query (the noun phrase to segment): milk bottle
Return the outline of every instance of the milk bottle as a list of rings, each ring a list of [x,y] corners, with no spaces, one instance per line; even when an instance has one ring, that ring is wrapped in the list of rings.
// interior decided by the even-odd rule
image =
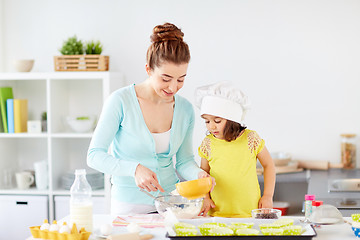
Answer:
[[[86,231],[92,232],[93,224],[93,205],[91,197],[92,193],[91,185],[87,182],[86,175],[86,169],[77,169],[75,172],[75,179],[73,184],[71,187],[70,192],[71,196],[70,201],[70,217],[71,227],[74,222],[79,230],[84,227]]]

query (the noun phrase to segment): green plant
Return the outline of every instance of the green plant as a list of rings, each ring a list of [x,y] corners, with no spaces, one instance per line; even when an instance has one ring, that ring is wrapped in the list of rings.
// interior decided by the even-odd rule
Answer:
[[[84,47],[82,41],[77,39],[76,35],[74,36],[69,38],[65,41],[64,42],[60,51],[63,55],[80,55],[84,53]]]
[[[41,120],[46,121],[47,119],[47,112],[45,111],[46,112],[42,112],[41,116]]]
[[[87,42],[86,45],[85,50],[86,54],[101,54],[103,46],[102,45],[100,41],[95,41],[97,42],[91,41]]]

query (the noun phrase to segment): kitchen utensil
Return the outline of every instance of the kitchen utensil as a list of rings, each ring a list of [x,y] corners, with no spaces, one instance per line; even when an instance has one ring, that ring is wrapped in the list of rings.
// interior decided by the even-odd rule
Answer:
[[[188,198],[183,197],[179,195],[168,195],[166,196],[160,196],[156,197],[155,202],[155,206],[158,212],[161,216],[166,217],[169,211],[171,210],[174,215],[179,219],[188,219],[192,218],[197,217],[201,210],[203,202],[203,199],[201,198],[189,200]]]
[[[82,116],[69,116],[65,117],[65,121],[68,126],[72,131],[80,133],[90,132],[94,129],[96,122],[96,116],[94,115],[86,115]]]
[[[181,182],[176,184],[176,188],[178,192],[180,195],[189,199],[203,198],[207,192],[208,193],[211,189],[212,185],[212,178],[210,177],[205,177],[207,178],[202,178],[194,180]]]
[[[14,64],[16,71],[21,72],[30,72],[33,67],[35,59],[19,59],[14,61]]]
[[[307,160],[297,160],[298,164],[298,167],[301,168],[317,170],[327,170],[330,168],[341,168],[344,166],[340,163],[331,163],[327,161],[323,161],[317,160],[319,161]]]
[[[125,234],[121,234],[111,235],[106,238],[108,240],[148,240],[153,238],[153,235],[151,234],[145,234],[141,235],[138,233],[123,233]]]
[[[335,206],[327,204],[325,204],[316,208],[316,210],[311,214],[310,219],[311,223],[315,224],[316,225],[329,225],[343,223],[345,222],[348,223],[346,220],[344,220],[342,215],[338,209]]]
[[[31,172],[23,171],[25,172],[20,172],[16,173],[16,180],[18,188],[22,190],[27,189],[31,186],[30,185],[34,183],[34,177]]]
[[[291,160],[291,155],[289,153],[283,152],[274,152],[270,154],[274,162],[275,166],[284,166],[288,165],[288,164]]]
[[[273,208],[276,209],[277,209],[281,211],[281,215],[283,216],[287,215],[288,211],[290,205],[289,202],[275,201],[273,203]]]
[[[266,208],[262,208],[260,209],[255,209],[251,211],[252,217],[256,219],[279,219],[277,218],[281,217],[281,211],[277,209]]]
[[[158,199],[160,198],[158,197],[156,197],[150,194],[150,193],[143,189],[140,189],[140,191],[144,193],[150,197],[157,201],[162,201]],[[172,207],[172,205],[167,204],[169,203],[163,202],[162,204],[167,207]]]
[[[38,190],[44,190],[48,188],[48,171],[47,162],[45,161],[34,162],[35,176],[35,178],[36,186]]]

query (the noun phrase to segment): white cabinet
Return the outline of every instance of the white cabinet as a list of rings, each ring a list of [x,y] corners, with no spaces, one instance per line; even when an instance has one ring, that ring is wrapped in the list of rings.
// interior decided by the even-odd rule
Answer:
[[[0,239],[25,239],[31,234],[29,228],[30,226],[34,226],[41,225],[44,219],[47,219],[48,213],[48,196],[8,196],[0,195],[0,224],[1,228],[0,235]]]
[[[69,191],[61,187],[61,178],[65,173],[73,172],[78,168],[89,169],[86,162],[87,150],[93,133],[76,133],[69,130],[64,122],[64,116],[85,115],[95,115],[99,117],[104,101],[110,93],[110,81],[119,86],[122,82],[122,75],[118,73],[106,72],[52,72],[48,73],[0,73],[0,87],[12,86],[14,98],[28,99],[28,120],[40,120],[42,112],[47,111],[47,132],[37,133],[17,133],[13,134],[5,133],[0,133],[0,176],[10,169],[14,172],[25,170],[33,170],[35,162],[45,160],[48,164],[49,189],[40,191],[35,188],[24,190],[16,189],[15,177],[12,189],[3,188],[0,181],[0,195],[22,195],[26,197],[42,195],[49,199],[48,210],[48,217],[51,222],[55,217],[54,197],[60,195],[69,195]],[[93,195],[109,199],[110,189],[109,176],[105,176],[105,189],[93,191]],[[104,213],[109,213],[110,209],[107,205]]]

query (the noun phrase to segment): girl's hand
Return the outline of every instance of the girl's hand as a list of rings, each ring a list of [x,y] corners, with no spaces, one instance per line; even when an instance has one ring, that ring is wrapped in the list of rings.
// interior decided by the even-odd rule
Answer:
[[[259,208],[273,208],[273,202],[272,197],[268,196],[264,196],[259,200],[258,207]]]
[[[216,186],[215,178],[211,176],[207,172],[203,171],[201,171],[198,173],[198,177],[199,179],[202,178],[211,177],[212,179],[212,187],[210,191],[210,192],[213,191],[215,184]]]
[[[159,191],[164,192],[165,192],[163,188],[160,185],[157,178],[156,174],[148,168],[140,164],[139,163],[135,171],[135,179],[136,185],[140,188],[147,190],[148,192],[161,190]]]
[[[199,216],[205,216],[203,217],[207,216],[208,211],[212,208],[215,208],[215,204],[214,203],[210,198],[211,197],[205,197],[204,199],[202,208],[199,214]]]

